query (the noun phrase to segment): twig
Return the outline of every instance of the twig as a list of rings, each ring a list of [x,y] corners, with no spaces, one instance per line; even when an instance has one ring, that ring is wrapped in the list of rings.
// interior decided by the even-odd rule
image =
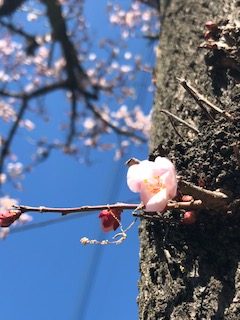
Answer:
[[[71,88],[78,90],[85,96],[92,99],[98,99],[98,92],[92,88],[94,92],[90,92],[86,91],[86,86],[90,84],[89,78],[80,63],[76,49],[68,34],[67,25],[63,15],[62,8],[61,4],[57,1],[47,0],[42,0],[46,7],[50,25],[51,25],[53,33],[55,40],[59,42],[62,50],[62,53],[66,62],[66,69],[67,77],[71,84]]]
[[[216,112],[219,113],[228,120],[229,120],[232,122],[234,121],[233,117],[227,112],[218,107],[212,103],[201,94],[192,86],[183,78],[177,78],[183,87],[193,98],[204,111],[207,112],[208,116],[210,116],[211,119],[214,120],[206,109],[203,104],[207,105],[210,108]]]
[[[2,173],[4,164],[5,158],[9,152],[10,147],[17,130],[19,126],[19,124],[22,119],[25,112],[27,108],[27,100],[25,99],[23,99],[22,105],[19,110],[15,120],[8,134],[8,136],[3,145],[0,155],[0,173]]]
[[[94,115],[98,118],[105,124],[118,134],[129,137],[131,138],[131,137],[143,143],[147,142],[147,140],[145,138],[138,135],[133,132],[125,130],[122,129],[117,126],[116,126],[109,121],[105,119],[99,110],[91,103],[90,103],[88,99],[85,99],[86,107],[87,105],[88,109],[92,111]]]
[[[14,210],[19,210],[23,213],[28,212],[49,213],[60,213],[63,215],[80,212],[98,211],[100,210],[111,209],[116,208],[124,210],[125,209],[135,209],[139,207],[139,204],[115,203],[117,204],[108,205],[104,205],[88,206],[84,206],[69,208],[61,208],[49,207],[41,206],[37,207],[29,206],[22,206],[24,205],[14,206]]]
[[[193,210],[200,209],[204,208],[203,202],[200,200],[192,200],[194,201],[182,202],[169,202],[166,207],[165,210],[171,210],[175,209],[184,210]],[[154,214],[149,212],[133,212],[132,214],[133,216],[141,218],[157,219],[157,220],[162,219],[166,220],[163,216],[163,214],[161,213]],[[172,221],[172,219],[168,220],[171,221]]]
[[[226,208],[230,201],[229,197],[225,194],[219,191],[211,191],[195,185],[189,182],[180,179],[178,182],[178,186],[182,193],[191,195],[193,198],[198,199],[202,201],[202,207],[210,209],[222,209]]]
[[[180,138],[180,139],[184,140],[184,139],[178,131],[174,123],[172,118],[170,117],[168,117],[169,120],[175,132]]]
[[[170,210],[177,209],[183,209],[188,210],[199,209],[204,208],[204,204],[202,200],[198,199],[198,200],[189,201],[179,202],[170,202],[167,204],[166,209]]]
[[[4,27],[13,32],[20,35],[26,39],[30,42],[35,42],[37,46],[37,43],[34,35],[28,33],[19,27],[14,26],[12,23],[9,23],[5,21],[1,20],[0,21],[0,25],[4,26]]]
[[[0,89],[0,96],[8,97],[13,98],[20,99],[24,99],[24,98],[29,100],[36,97],[47,94],[47,93],[51,93],[56,90],[64,89],[68,89],[70,88],[70,84],[68,81],[64,80],[62,81],[61,81],[44,86],[37,89],[33,91],[28,94],[24,93],[13,92],[2,89]]]
[[[169,201],[166,206],[165,210],[171,210],[176,209],[183,210],[210,209],[216,210],[227,209],[230,202],[229,197],[225,194],[219,191],[213,191],[207,190],[180,179],[178,183],[179,188],[183,193],[187,194],[191,194],[197,200],[177,202],[178,201]],[[136,217],[154,219],[158,219],[162,218],[162,214],[153,214],[149,212],[144,212],[144,204],[135,204],[123,203],[119,202],[114,204],[108,205],[110,204],[88,206],[84,206],[69,208],[61,208],[40,206],[38,207],[19,205],[13,206],[13,211],[17,210],[21,213],[29,212],[46,213],[59,213],[63,215],[66,215],[74,213],[96,211],[111,209],[134,210],[132,214]],[[136,211],[140,210],[143,212],[137,213]]]
[[[9,16],[13,14],[23,3],[26,0],[17,0],[13,1],[1,1],[0,12],[0,16]]]
[[[14,210],[18,210],[22,213],[28,212],[49,213],[60,213],[63,215],[80,212],[98,211],[107,209],[111,209],[115,208],[123,210],[132,210],[130,209],[138,210],[143,209],[144,211],[144,206],[137,204],[119,203],[115,203],[117,204],[112,204],[110,205],[106,204],[102,205],[84,206],[69,208],[60,208],[40,206],[38,207],[19,205],[14,206]],[[196,201],[184,202],[169,202],[166,207],[166,209],[188,209],[186,210],[193,209],[202,208],[202,201],[200,200],[194,200]],[[135,216],[135,213],[132,214]]]
[[[174,119],[186,126],[193,131],[198,134],[199,132],[199,130],[195,127],[185,121],[177,116],[173,114],[167,110],[163,109],[162,109],[159,111]]]
[[[71,145],[74,138],[76,134],[76,128],[77,110],[77,104],[76,95],[74,91],[72,91],[71,95],[71,107],[70,120],[69,131],[67,139],[66,144],[67,147],[71,148]]]
[[[171,255],[169,251],[169,249],[168,251],[165,247],[163,250],[163,252],[165,257],[168,265],[172,265],[173,264],[173,260]]]

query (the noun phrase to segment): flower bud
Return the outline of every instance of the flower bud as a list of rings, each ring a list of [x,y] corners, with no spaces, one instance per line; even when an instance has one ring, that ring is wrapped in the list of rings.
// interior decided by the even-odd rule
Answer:
[[[113,209],[102,210],[99,215],[99,217],[101,220],[101,225],[102,229],[104,232],[108,232],[113,230],[115,231],[119,226],[119,222],[120,224],[122,210],[118,208],[111,208]]]
[[[183,217],[181,221],[182,224],[194,224],[196,221],[197,220],[196,213],[195,211],[186,211],[183,216]]]
[[[189,202],[193,200],[193,197],[190,195],[183,195],[181,200],[184,202]]]
[[[3,227],[9,227],[12,223],[18,219],[19,219],[20,215],[21,215],[21,211],[17,210],[7,210],[9,211],[0,212],[0,226]]]
[[[208,21],[205,23],[205,27],[210,31],[216,31],[218,29],[218,25],[212,21]]]

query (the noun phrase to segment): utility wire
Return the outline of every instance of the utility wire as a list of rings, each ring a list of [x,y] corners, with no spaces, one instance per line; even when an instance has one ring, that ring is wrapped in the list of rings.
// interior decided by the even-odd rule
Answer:
[[[95,246],[93,250],[91,259],[90,260],[90,264],[85,275],[85,281],[82,287],[81,292],[81,297],[78,309],[77,316],[79,320],[84,320],[86,317],[89,305],[91,301],[91,295],[93,290],[93,286],[96,281],[97,277],[97,273],[100,263],[103,254],[104,246]],[[113,177],[108,185],[110,186],[110,191],[107,198],[108,201],[112,201],[116,200],[119,193],[123,175],[122,172],[122,165],[119,161],[117,168]],[[100,239],[100,242],[103,238],[102,232],[99,232],[97,239]]]
[[[100,263],[104,248],[104,246],[95,246],[92,256],[91,260],[90,265],[87,271],[85,283],[83,285],[82,290],[82,294],[79,305],[78,312],[78,320],[85,320],[89,306],[91,302],[91,295],[93,290],[93,286],[96,281],[97,277],[97,273]],[[122,166],[120,161],[119,163],[115,175],[112,181],[109,185],[111,186],[110,192],[108,196],[108,201],[116,201],[118,195],[120,191],[120,187],[122,183],[124,175],[122,173]],[[135,104],[138,103],[142,104],[142,109],[146,109],[144,107],[146,100],[146,93],[144,90],[140,90],[137,101],[134,102]],[[146,88],[148,75],[144,73],[142,77],[142,81],[139,82]],[[148,51],[148,61],[152,61],[153,57],[153,51],[152,49]],[[103,236],[101,232],[98,236],[98,239],[102,240]],[[130,147],[128,154],[124,156],[128,159],[131,148]]]
[[[15,233],[19,233],[41,228],[50,226],[51,225],[57,224],[72,220],[77,219],[84,217],[93,213],[94,212],[88,212],[84,213],[79,213],[81,214],[76,213],[69,215],[56,218],[41,222],[31,223],[24,225],[18,227],[12,228],[9,234],[10,235]]]

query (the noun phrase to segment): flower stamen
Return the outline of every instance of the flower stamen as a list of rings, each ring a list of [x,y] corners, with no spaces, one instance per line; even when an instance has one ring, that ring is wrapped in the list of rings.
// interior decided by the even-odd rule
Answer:
[[[157,181],[152,182],[154,183],[149,182],[149,180],[148,179],[144,179],[144,181],[143,181],[145,185],[145,186],[147,189],[151,194],[155,194],[161,191],[166,188],[165,184],[163,183],[162,182],[160,176],[154,176],[153,179]]]

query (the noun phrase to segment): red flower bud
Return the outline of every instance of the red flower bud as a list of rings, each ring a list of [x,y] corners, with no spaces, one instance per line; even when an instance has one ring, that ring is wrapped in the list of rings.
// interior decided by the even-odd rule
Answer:
[[[1,212],[0,213],[0,226],[3,227],[9,227],[12,223],[18,219],[19,219],[20,215],[21,215],[21,211],[15,210],[7,210],[9,211]]]
[[[101,220],[101,226],[103,231],[106,232],[114,230],[114,231],[119,227],[119,223],[121,219],[121,216],[122,210],[117,208],[113,208],[113,209],[102,210],[99,215],[99,217]]]
[[[214,31],[218,29],[218,25],[212,21],[208,21],[205,23],[205,27],[210,31]]]
[[[193,224],[195,223],[197,219],[196,212],[194,211],[186,211],[184,214],[184,215],[181,221],[183,225],[184,224]]]
[[[189,202],[193,200],[193,197],[190,195],[183,195],[181,200],[184,202]]]

